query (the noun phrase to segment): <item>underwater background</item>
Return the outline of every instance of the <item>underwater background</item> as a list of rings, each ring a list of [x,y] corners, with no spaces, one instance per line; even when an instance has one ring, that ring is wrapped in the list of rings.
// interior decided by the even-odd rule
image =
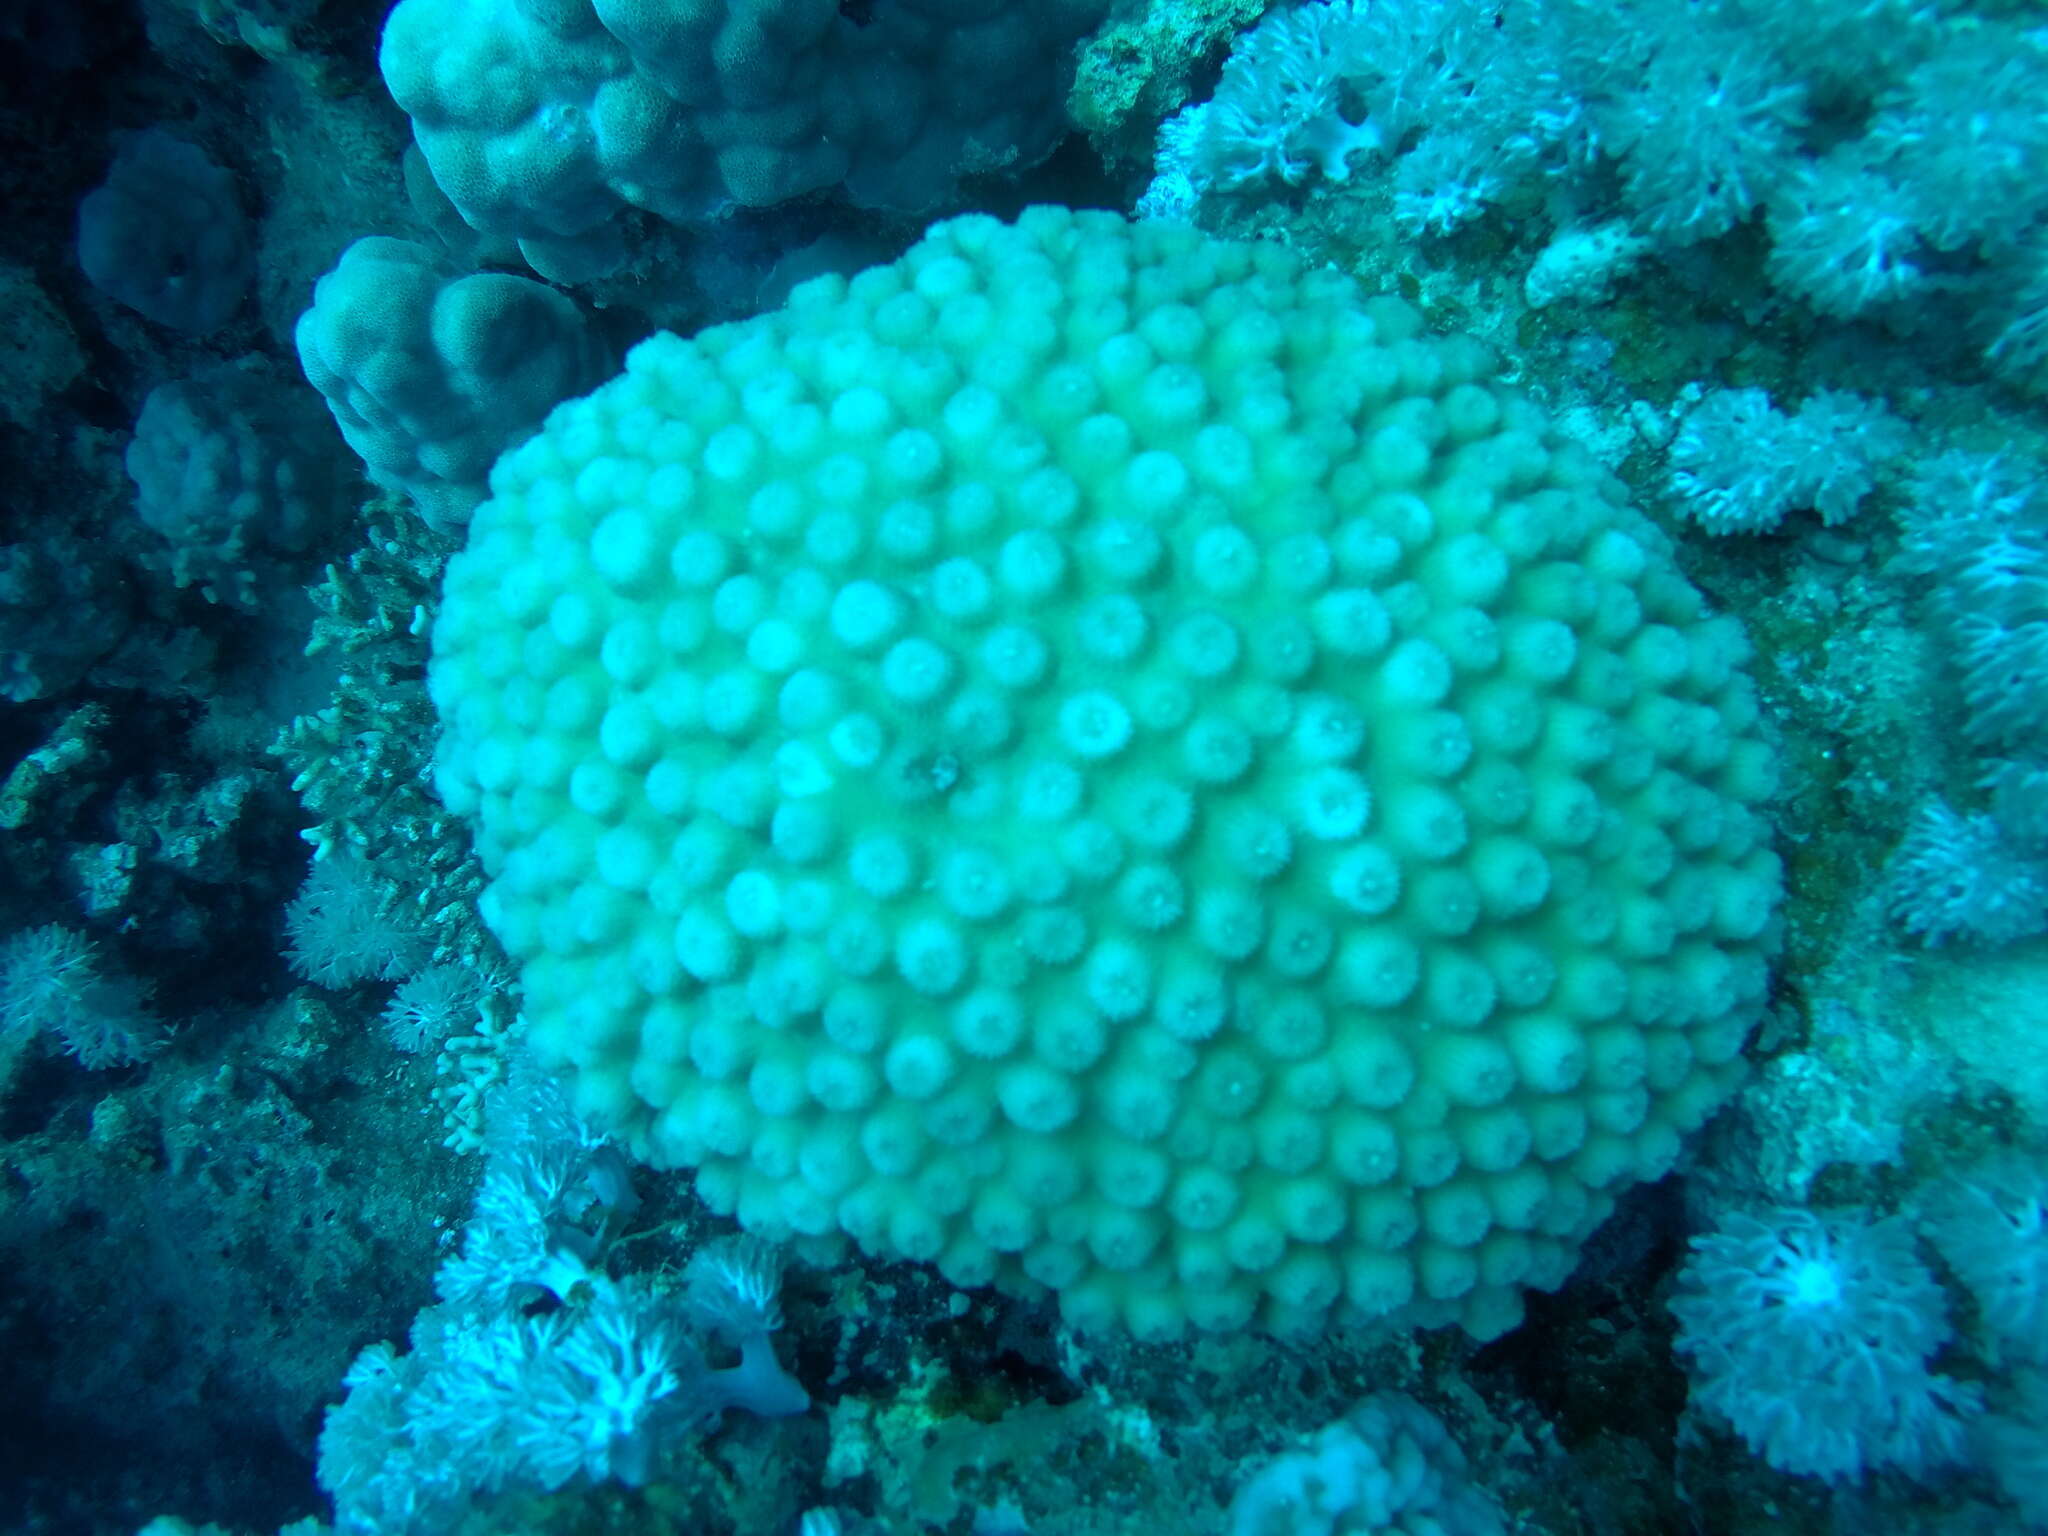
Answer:
[[[0,1532],[23,1533],[737,1532],[741,1535],[2048,1532],[2048,15],[2035,0],[411,0],[8,0],[0,295]]]

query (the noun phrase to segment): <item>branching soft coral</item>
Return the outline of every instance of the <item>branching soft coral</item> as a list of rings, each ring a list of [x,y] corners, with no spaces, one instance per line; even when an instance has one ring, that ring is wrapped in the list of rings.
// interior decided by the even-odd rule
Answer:
[[[2011,839],[1995,817],[1981,813],[1964,816],[1939,800],[1921,806],[1886,871],[1893,917],[1932,948],[1957,938],[1994,946],[2031,936],[2048,927],[2048,862]]]
[[[296,972],[323,987],[337,988],[369,978],[391,979],[411,974],[427,960],[427,947],[419,933],[394,914],[368,863],[353,853],[340,850],[327,858],[315,858],[300,892],[285,910],[289,962]]]
[[[1971,1293],[1994,1348],[2024,1360],[2048,1363],[2048,1162],[2039,1154],[2008,1148],[1938,1186],[1922,1221],[1930,1241]]]
[[[164,1039],[163,1027],[146,1005],[143,988],[133,978],[106,970],[96,960],[96,946],[81,935],[53,924],[20,932],[0,948],[0,1038],[46,1033],[88,1069],[108,1068],[143,1060],[155,1051]]]
[[[765,1416],[801,1413],[809,1396],[780,1366],[770,1336],[779,1326],[779,1267],[772,1249],[755,1239],[715,1240],[699,1249],[678,1292],[641,1275],[614,1277],[605,1266],[606,1248],[633,1200],[616,1150],[579,1126],[554,1081],[522,1066],[504,1089],[492,1121],[484,1183],[461,1247],[435,1278],[444,1301],[415,1320],[409,1353],[382,1342],[363,1351],[346,1379],[348,1398],[330,1411],[320,1441],[319,1478],[335,1499],[337,1530],[357,1536],[432,1536],[452,1528],[472,1496],[522,1484],[556,1490],[578,1477],[641,1484],[653,1477],[676,1439],[733,1407]],[[737,1363],[714,1367],[705,1354],[711,1344],[738,1353]]]
[[[1951,451],[1919,465],[1902,518],[1905,536],[1897,566],[1908,574],[1928,577],[1927,607],[1944,636],[1962,698],[1962,732],[1984,756],[1980,784],[1989,791],[1990,811],[1963,815],[1938,802],[1921,808],[1892,862],[1893,910],[1901,921],[1933,944],[1957,935],[1996,945],[2048,928],[2048,506],[2041,498],[2039,467],[2016,455]]]
[[[1774,527],[1791,509],[1810,506],[1831,526],[1849,518],[1873,486],[1877,465],[1903,447],[1904,430],[1875,403],[1841,391],[1824,391],[1810,398],[1794,416],[1776,410],[1765,390],[1749,388],[1713,392],[1689,412],[1672,450],[1672,488],[1682,498],[1682,510],[1711,534],[1754,532]]]
[[[1782,1471],[1831,1479],[1860,1478],[1866,1469],[1890,1466],[1914,1473],[1952,1461],[1963,1451],[1964,1418],[1978,1406],[1974,1389],[1931,1370],[1930,1361],[1950,1335],[1942,1289],[1914,1252],[1911,1224],[1899,1217],[1870,1222],[1859,1215],[1784,1208],[1728,1216],[1715,1231],[1694,1239],[1671,1309],[1679,1324],[1678,1350],[1692,1359],[1696,1402],[1726,1419],[1753,1449]]]
[[[1347,191],[1375,184],[1361,169],[1385,161],[1395,222],[1414,238],[1448,234],[1493,207],[1546,208],[1560,228],[1617,221],[1668,251],[1725,235],[1765,210],[1771,280],[1826,314],[1845,318],[1883,307],[1900,319],[1953,317],[2022,388],[2048,388],[2040,251],[2048,224],[2048,119],[2037,108],[2048,81],[2048,32],[1902,0],[1708,0],[1616,6],[1593,0],[1520,0],[1507,8],[1462,0],[1313,0],[1277,8],[1239,40],[1212,101],[1189,108],[1162,129],[1155,183],[1140,212],[1189,218],[1204,195],[1343,182]]]

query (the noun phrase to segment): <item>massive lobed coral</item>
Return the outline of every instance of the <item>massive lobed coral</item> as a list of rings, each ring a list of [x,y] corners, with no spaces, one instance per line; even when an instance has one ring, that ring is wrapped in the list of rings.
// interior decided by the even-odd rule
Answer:
[[[870,1251],[933,1261],[957,1284],[1053,1289],[1072,1320],[1150,1335],[1392,1314],[1495,1334],[1517,1319],[1522,1287],[1557,1285],[1621,1188],[1660,1175],[1734,1082],[1773,952],[1780,872],[1760,810],[1775,777],[1736,625],[1714,615],[1608,477],[1501,387],[1476,342],[1425,335],[1414,312],[1279,248],[1218,242],[1188,228],[1036,207],[1011,226],[982,215],[939,224],[898,263],[803,284],[780,312],[636,348],[624,372],[501,459],[444,588],[429,685],[446,726],[436,779],[450,807],[475,816],[490,886],[482,910],[521,969],[533,1049],[573,1074],[577,1106],[656,1164],[693,1166],[706,1199],[766,1234],[850,1235]]]

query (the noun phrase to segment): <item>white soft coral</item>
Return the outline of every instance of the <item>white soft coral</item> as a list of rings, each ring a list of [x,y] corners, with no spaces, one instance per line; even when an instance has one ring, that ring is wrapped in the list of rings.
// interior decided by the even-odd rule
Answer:
[[[1895,1466],[1910,1473],[1952,1461],[1963,1448],[1963,1416],[1976,1408],[1975,1391],[1931,1370],[1929,1361],[1950,1336],[1942,1288],[1914,1253],[1912,1227],[1903,1217],[1867,1222],[1859,1214],[1780,1209],[1729,1215],[1715,1231],[1694,1239],[1671,1309],[1679,1324],[1678,1351],[1692,1358],[1697,1403],[1723,1416],[1755,1451],[1782,1471],[1830,1478],[1859,1478],[1868,1467]]]
[[[2040,1156],[2007,1149],[1941,1186],[1923,1220],[1923,1230],[1975,1299],[1992,1344],[2023,1360],[2048,1363],[2048,1170]]]

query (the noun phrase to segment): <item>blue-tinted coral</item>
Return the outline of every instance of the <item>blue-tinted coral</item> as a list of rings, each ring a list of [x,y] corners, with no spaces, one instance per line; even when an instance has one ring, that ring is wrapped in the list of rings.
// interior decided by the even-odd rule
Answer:
[[[461,1246],[435,1278],[444,1302],[419,1314],[407,1353],[381,1342],[362,1351],[346,1377],[347,1397],[330,1410],[319,1443],[319,1478],[336,1502],[336,1529],[351,1536],[431,1536],[452,1529],[477,1495],[522,1486],[555,1490],[577,1479],[645,1484],[682,1437],[730,1408],[767,1416],[802,1413],[809,1396],[778,1362],[771,1336],[780,1326],[780,1265],[772,1250],[750,1239],[713,1240],[694,1255],[678,1292],[640,1275],[613,1278],[602,1263],[614,1219],[630,1209],[631,1190],[619,1177],[617,1152],[584,1132],[551,1079],[521,1071],[499,1095],[483,1186]],[[738,1352],[738,1363],[713,1369],[704,1356],[706,1338]]]
[[[2022,1359],[2048,1362],[2048,1160],[2041,1153],[2007,1148],[1937,1186],[1927,1204],[1922,1224],[1927,1236],[1976,1301],[1981,1321],[1999,1350]]]
[[[1667,248],[1713,239],[1765,212],[1771,278],[1824,313],[1845,317],[1881,307],[1925,320],[1939,299],[2009,376],[2038,389],[2048,377],[2040,251],[2048,213],[2048,183],[2034,170],[2048,154],[2048,129],[2036,106],[2048,84],[2048,34],[2002,19],[1950,17],[1910,0],[1723,0],[1617,7],[1588,0],[1531,0],[1505,8],[1468,0],[1314,0],[1276,9],[1240,39],[1212,98],[1165,124],[1145,214],[1188,218],[1205,192],[1256,191],[1322,180],[1355,183],[1361,164],[1390,161],[1393,215],[1407,234],[1446,234],[1492,206],[1546,206],[1562,225],[1626,219],[1634,232]]]
[[[161,556],[178,587],[196,586],[211,600],[254,612],[304,580],[295,563],[338,512],[331,434],[307,392],[292,387],[266,356],[251,354],[156,388],[146,400],[124,460],[137,492],[137,516],[167,543]]]
[[[1956,937],[1995,947],[2048,929],[2048,860],[2039,848],[2017,842],[1991,814],[1961,815],[1939,800],[1921,807],[1887,868],[1892,915],[1903,927],[1936,947]]]
[[[1510,181],[1542,160],[1577,127],[1578,110],[1561,88],[1542,32],[1517,30],[1475,0],[1370,4],[1338,0],[1275,11],[1240,39],[1210,102],[1190,108],[1163,127],[1157,178],[1139,211],[1181,218],[1206,191],[1257,190],[1261,184],[1346,180],[1355,167],[1380,158],[1396,161],[1396,216],[1409,231],[1449,231],[1481,211]]]
[[[464,273],[426,246],[382,236],[355,241],[315,286],[313,304],[299,318],[294,337],[305,376],[325,399],[342,434],[378,485],[408,493],[429,525],[458,528],[483,498],[487,471],[498,454],[530,432],[554,405],[594,385],[609,366],[609,357],[575,302],[541,282],[505,273]]]
[[[1107,11],[1107,0],[909,0],[837,5],[816,0],[662,0],[632,4],[555,0],[544,6],[500,0],[403,0],[389,14],[379,54],[383,75],[442,191],[475,230],[516,240],[534,270],[559,281],[581,281],[616,269],[626,257],[630,209],[684,227],[836,188],[860,206],[924,212],[943,203],[964,176],[1037,164],[1063,133],[1073,46]]]
[[[109,971],[98,962],[95,946],[79,934],[54,924],[20,932],[0,948],[0,1038],[45,1032],[87,1069],[109,1068],[144,1060],[163,1043],[163,1027],[146,1005],[143,989],[131,976]]]
[[[1608,151],[1620,155],[1623,199],[1642,231],[1676,241],[1693,241],[1725,233],[1757,207],[1787,174],[1796,133],[1806,119],[1804,91],[1779,60],[1752,42],[1739,27],[1716,21],[1715,8],[1671,8],[1673,20],[1659,30],[1648,69],[1624,91],[1615,91],[1601,112]]]
[[[1869,1469],[1889,1467],[1916,1473],[1954,1461],[1963,1451],[1966,1416],[1976,1408],[1975,1390],[1931,1369],[1933,1356],[1951,1336],[1942,1289],[1914,1252],[1912,1226],[1902,1217],[1870,1221],[1857,1214],[1783,1208],[1727,1216],[1713,1232],[1694,1238],[1671,1309],[1679,1324],[1677,1347],[1692,1363],[1695,1402],[1726,1420],[1753,1450],[1782,1471],[1831,1479],[1859,1478]]]
[[[1840,391],[1821,391],[1790,416],[1776,410],[1763,389],[1745,388],[1713,392],[1688,413],[1671,451],[1671,486],[1680,498],[1682,511],[1713,535],[1772,529],[1790,510],[1810,506],[1831,526],[1850,517],[1873,486],[1877,465],[1903,447],[1904,430],[1875,403]]]
[[[428,967],[400,983],[383,1013],[386,1034],[398,1049],[409,1053],[423,1050],[476,1023],[480,1003],[486,990],[484,981],[475,970],[457,963],[444,963]]]
[[[0,544],[0,699],[22,704],[60,694],[80,681],[127,637],[133,620],[121,570],[104,542],[61,531],[31,542]]]
[[[369,863],[350,851],[340,850],[312,862],[299,895],[286,907],[287,956],[294,971],[319,985],[333,989],[366,979],[392,979],[408,975],[425,963],[428,949],[419,931],[394,913],[387,890]]]
[[[1503,1536],[1507,1528],[1495,1499],[1470,1481],[1466,1456],[1440,1419],[1411,1398],[1400,1393],[1377,1393],[1305,1442],[1265,1463],[1238,1489],[1229,1509],[1229,1536],[1464,1536]]]
[[[81,267],[102,292],[158,323],[197,334],[213,331],[231,319],[250,283],[254,267],[249,231],[232,176],[195,146],[159,129],[136,134],[122,149],[103,184],[81,201],[76,246]]]
[[[1997,757],[2037,763],[2048,759],[2048,503],[2041,495],[2041,467],[2017,455],[1951,451],[1923,462],[1915,472],[1905,513],[1901,568],[1931,577],[1928,596],[1934,615],[1957,642],[1954,653],[1965,704],[1964,729],[1975,745]]]

